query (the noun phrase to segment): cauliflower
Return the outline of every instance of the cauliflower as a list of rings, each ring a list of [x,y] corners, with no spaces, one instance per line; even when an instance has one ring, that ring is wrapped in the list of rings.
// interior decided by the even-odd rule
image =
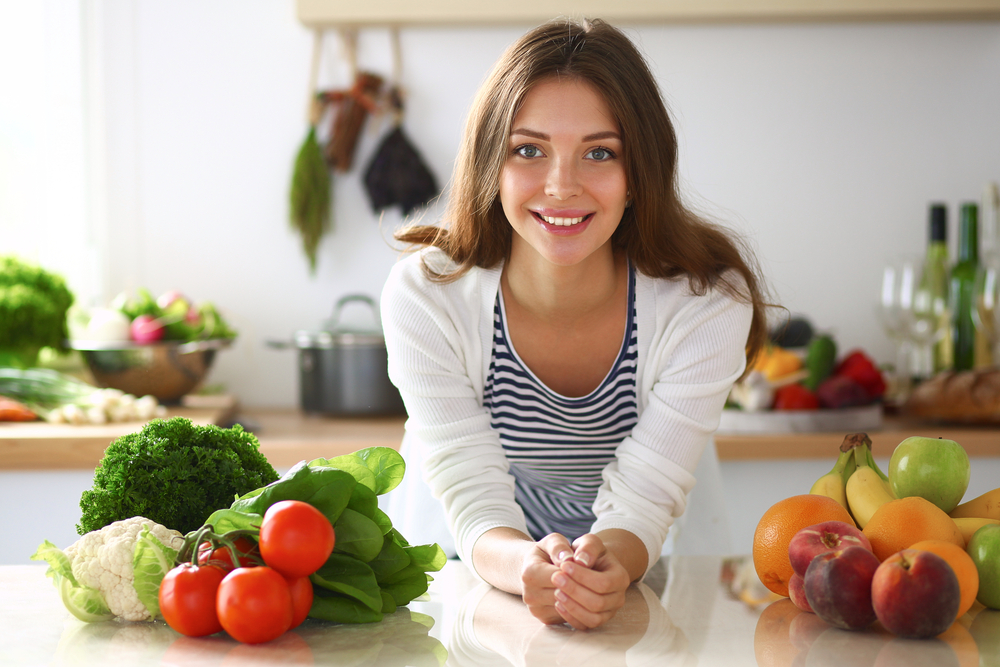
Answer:
[[[54,578],[68,609],[81,620],[90,621],[102,620],[112,615],[128,621],[152,620],[158,613],[157,594],[160,581],[173,564],[174,557],[183,544],[183,535],[143,517],[137,516],[112,523],[100,530],[89,532],[63,551],[46,541],[31,559],[47,561],[50,565],[49,575]]]

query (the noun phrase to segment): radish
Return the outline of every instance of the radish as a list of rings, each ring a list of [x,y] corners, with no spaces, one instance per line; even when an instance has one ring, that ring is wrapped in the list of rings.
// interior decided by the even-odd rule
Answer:
[[[164,328],[160,321],[150,315],[143,314],[136,317],[131,324],[130,331],[132,340],[138,343],[151,343],[156,342],[162,339],[164,335]]]

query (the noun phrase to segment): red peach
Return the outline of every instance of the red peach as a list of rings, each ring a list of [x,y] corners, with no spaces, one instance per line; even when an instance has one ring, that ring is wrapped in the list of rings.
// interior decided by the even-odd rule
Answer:
[[[956,619],[961,596],[960,586],[952,568],[943,558],[931,552],[905,549],[886,558],[877,569],[872,581],[872,604],[879,621],[890,632],[904,638],[928,638],[943,633]]]
[[[860,546],[872,551],[869,540],[857,527],[841,521],[827,521],[800,529],[793,537],[789,544],[789,558],[794,571],[797,575],[804,576],[807,569],[813,558],[822,553],[843,549],[849,546]]]
[[[850,546],[845,549],[823,553],[814,558],[807,569],[804,579],[805,593],[810,606],[817,615],[831,625],[848,630],[865,629],[877,619],[872,605],[871,583],[880,562],[872,552],[860,546]]]
[[[795,606],[805,612],[814,613],[809,604],[805,594],[803,577],[797,574],[793,574],[789,580],[788,586],[789,592],[789,597]]]

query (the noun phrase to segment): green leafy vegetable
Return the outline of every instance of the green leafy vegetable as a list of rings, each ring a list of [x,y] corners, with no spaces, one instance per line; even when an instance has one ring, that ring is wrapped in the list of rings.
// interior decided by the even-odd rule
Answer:
[[[293,228],[301,235],[303,247],[309,262],[310,270],[314,272],[316,265],[316,252],[321,238],[328,230],[330,225],[331,191],[330,175],[320,146],[317,140],[315,126],[311,127],[295,159],[290,192],[290,221]]]
[[[71,561],[65,553],[46,539],[32,556],[32,560],[43,560],[50,565],[45,575],[53,579],[64,605],[75,617],[85,622],[98,622],[114,618],[101,592],[96,589],[80,585],[73,574]]]
[[[75,300],[63,278],[38,266],[21,260],[14,256],[0,256],[0,365],[27,368],[35,365],[40,350],[44,347],[50,347],[62,352],[67,350],[65,342],[68,338],[67,312]]]
[[[160,584],[169,570],[173,568],[178,552],[162,543],[150,530],[149,525],[144,525],[136,543],[133,558],[133,585],[140,601],[153,618],[160,616],[159,603],[159,592]]]
[[[166,420],[153,420],[137,432],[120,437],[111,444],[95,473],[93,488],[84,492],[81,498],[82,518],[76,529],[81,535],[127,517],[142,516],[183,533],[198,529],[214,511],[231,503],[233,497],[277,480],[279,475],[259,451],[259,441],[239,425],[226,430],[216,426],[196,426],[188,419],[177,417]]]

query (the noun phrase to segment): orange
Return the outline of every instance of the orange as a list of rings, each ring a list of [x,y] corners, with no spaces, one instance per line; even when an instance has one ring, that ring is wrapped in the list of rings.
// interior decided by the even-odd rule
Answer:
[[[788,582],[793,573],[788,552],[789,543],[796,533],[803,528],[827,521],[839,521],[855,525],[853,520],[845,508],[829,497],[812,494],[804,494],[790,497],[777,502],[766,511],[758,523],[754,537],[752,554],[755,568],[758,576],[768,589],[782,596],[788,596]]]
[[[979,577],[976,565],[966,551],[951,542],[939,540],[924,540],[913,544],[908,548],[912,549],[931,552],[943,558],[951,567],[955,573],[960,585],[961,599],[957,616],[960,617],[970,610],[977,596],[979,584]]]
[[[862,532],[868,537],[875,555],[883,561],[889,556],[918,542],[926,540],[941,540],[952,543],[964,549],[965,541],[959,529],[951,517],[931,502],[921,497],[913,496],[890,501],[883,505],[875,512]]]

